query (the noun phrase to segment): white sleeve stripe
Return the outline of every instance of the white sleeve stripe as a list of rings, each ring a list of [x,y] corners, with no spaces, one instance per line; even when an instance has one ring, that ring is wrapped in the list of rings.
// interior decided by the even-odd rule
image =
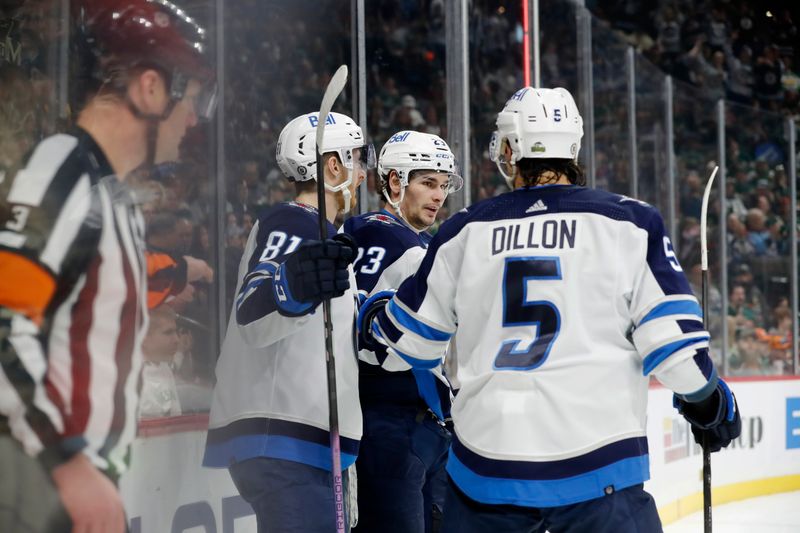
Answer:
[[[41,262],[45,264],[54,272],[60,272],[61,264],[82,226],[84,220],[91,206],[91,188],[89,175],[84,173],[72,189],[61,210],[58,218],[50,234],[46,245],[41,255]]]
[[[37,146],[28,162],[26,167],[20,170],[15,178],[7,199],[9,203],[22,204],[33,206],[39,206],[58,171],[64,162],[77,145],[78,139],[72,136],[64,134],[59,134],[46,139]]]
[[[665,339],[661,339],[657,342],[645,347],[640,347],[639,351],[643,359],[650,355],[655,351],[674,342],[684,341],[699,338],[708,337],[709,334],[705,331],[699,331],[673,336]]]

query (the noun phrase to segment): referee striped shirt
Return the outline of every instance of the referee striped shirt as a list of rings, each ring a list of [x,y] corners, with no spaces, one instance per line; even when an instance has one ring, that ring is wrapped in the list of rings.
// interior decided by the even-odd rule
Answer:
[[[39,457],[48,470],[81,451],[99,468],[115,475],[125,470],[129,445],[135,435],[142,341],[147,327],[146,267],[144,261],[144,222],[128,188],[117,179],[104,153],[87,132],[78,129],[73,135],[58,134],[41,141],[18,173],[0,185],[0,414],[7,418],[8,427],[30,455]]]

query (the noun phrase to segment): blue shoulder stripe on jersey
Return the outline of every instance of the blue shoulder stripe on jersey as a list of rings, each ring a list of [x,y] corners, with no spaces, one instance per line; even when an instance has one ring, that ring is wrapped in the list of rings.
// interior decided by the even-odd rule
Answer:
[[[644,358],[643,363],[643,375],[647,376],[661,363],[673,354],[679,351],[689,347],[695,344],[700,344],[709,340],[709,335],[704,335],[686,339],[682,339],[665,345],[653,351]]]
[[[639,323],[639,327],[647,322],[655,319],[671,315],[695,315],[702,321],[702,311],[699,304],[696,301],[684,300],[678,301],[669,301],[656,305]]]
[[[387,305],[387,310],[402,327],[414,333],[427,340],[439,342],[446,342],[450,340],[452,334],[438,329],[428,325],[417,319],[407,312],[392,299]]]
[[[249,418],[236,421],[224,427],[209,430],[203,462],[204,466],[225,468],[233,463],[256,457],[268,457],[293,461],[330,471],[331,467],[331,454],[329,446],[329,432],[303,424],[276,419],[264,418]],[[355,462],[359,447],[359,441],[340,437],[343,470]]]
[[[457,486],[472,499],[486,504],[508,504],[529,507],[552,507],[572,504],[603,497],[605,488],[611,486],[618,491],[628,487],[640,484],[649,479],[649,461],[647,455],[624,459],[601,468],[572,477],[552,480],[530,480],[489,477],[477,474],[465,466],[455,454],[451,453],[448,459],[446,469]]]
[[[380,326],[373,321],[372,330],[373,335],[380,339],[384,339],[394,352],[411,366],[414,368],[423,369],[433,369],[441,363],[441,358],[433,359],[420,359],[404,353],[397,349],[395,345],[382,334]]]

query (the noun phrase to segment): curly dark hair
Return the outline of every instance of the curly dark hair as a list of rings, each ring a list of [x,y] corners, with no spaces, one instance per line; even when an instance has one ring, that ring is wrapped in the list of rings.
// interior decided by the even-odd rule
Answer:
[[[575,185],[586,186],[586,177],[583,169],[576,161],[569,159],[541,158],[522,158],[516,164],[523,179],[528,186],[539,185],[544,185],[555,182],[555,178],[549,178],[545,181],[541,181],[544,174],[551,173],[556,176],[565,175],[571,184]]]

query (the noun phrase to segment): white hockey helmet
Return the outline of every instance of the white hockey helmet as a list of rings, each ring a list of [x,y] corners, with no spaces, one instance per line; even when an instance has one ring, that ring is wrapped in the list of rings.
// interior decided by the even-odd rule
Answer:
[[[356,164],[365,170],[375,167],[375,154],[373,146],[365,142],[362,130],[351,117],[338,113],[330,112],[326,121],[323,143],[323,154],[334,152],[347,170],[348,179],[335,187],[325,183],[326,191],[343,193],[345,203],[344,210],[349,212],[351,204],[351,196],[349,188],[353,179],[353,172]],[[319,113],[314,112],[299,116],[288,123],[281,132],[276,149],[277,163],[286,177],[293,182],[317,179],[316,150],[316,131]],[[361,150],[355,158],[354,150]]]
[[[384,145],[381,150],[378,163],[378,174],[381,181],[381,190],[388,203],[399,212],[399,206],[403,199],[405,189],[408,185],[411,172],[418,170],[431,170],[445,173],[448,178],[447,194],[456,192],[463,187],[463,178],[460,176],[454,155],[445,141],[438,136],[426,133],[411,131],[401,131],[394,134]],[[391,201],[391,191],[389,185],[389,175],[392,170],[396,171],[400,181],[401,189],[399,201],[395,202]]]
[[[277,163],[287,179],[293,182],[310,180],[317,178],[316,157],[316,128],[318,121],[318,111],[296,117],[285,126],[280,134],[276,149]],[[339,113],[331,112],[328,116],[324,137],[323,153],[335,152],[345,167],[350,170],[354,169],[353,149],[361,149],[360,162],[367,168],[374,168],[375,156],[373,146],[365,142],[361,128],[349,117]]]
[[[565,88],[541,89],[526,87],[517,91],[507,102],[503,110],[498,114],[496,122],[497,130],[493,135],[490,145],[490,157],[497,165],[501,173],[513,189],[513,167],[519,159],[528,158],[577,159],[580,150],[583,133],[583,121],[572,96]],[[504,152],[507,144],[511,150],[511,159],[507,159]]]

